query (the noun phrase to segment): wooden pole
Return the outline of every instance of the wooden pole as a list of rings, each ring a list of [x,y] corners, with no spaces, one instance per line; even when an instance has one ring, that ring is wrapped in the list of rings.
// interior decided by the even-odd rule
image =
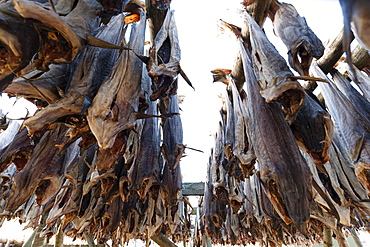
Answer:
[[[150,238],[161,247],[177,247],[177,245],[175,244],[164,235],[161,233],[158,235],[154,235]]]
[[[63,225],[60,219],[58,219],[57,226],[57,232],[55,236],[55,242],[54,247],[63,247],[64,233],[62,230],[62,225]]]
[[[89,247],[96,247],[95,242],[94,244],[94,239],[91,237],[92,236],[86,233],[85,233],[83,234],[85,239],[88,244]]]
[[[332,231],[329,227],[325,226],[324,225],[323,235],[324,247],[333,247]]]

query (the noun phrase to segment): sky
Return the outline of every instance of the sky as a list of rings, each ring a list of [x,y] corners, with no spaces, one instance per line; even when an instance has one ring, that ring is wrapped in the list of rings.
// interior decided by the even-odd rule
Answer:
[[[180,0],[173,0],[171,8],[175,10],[175,17],[179,35],[179,39],[182,55],[181,66],[194,85],[195,91],[190,88],[180,77],[178,94],[186,95],[183,104],[179,107],[183,110],[181,114],[184,132],[184,144],[192,148],[201,149],[204,153],[197,152],[186,149],[186,156],[181,161],[181,167],[184,182],[198,182],[206,180],[206,169],[211,149],[214,145],[214,135],[217,131],[220,118],[219,111],[223,105],[219,96],[225,91],[225,86],[221,83],[213,83],[211,70],[218,68],[232,69],[239,46],[235,41],[228,36],[220,33],[218,24],[220,19],[240,27],[243,20],[241,0],[234,0],[224,1],[218,0],[186,1],[186,5]],[[308,24],[323,43],[335,38],[342,28],[343,24],[341,9],[338,0],[290,0],[285,2],[293,4],[301,16],[305,17]],[[268,17],[264,26],[267,35],[283,57],[287,59],[287,49],[280,39],[274,35],[271,21]]]

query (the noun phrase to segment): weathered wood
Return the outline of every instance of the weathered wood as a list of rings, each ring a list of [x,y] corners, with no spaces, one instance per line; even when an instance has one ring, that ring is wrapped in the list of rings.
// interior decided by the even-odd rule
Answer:
[[[150,238],[157,244],[161,247],[177,247],[177,245],[175,244],[164,235],[161,232],[160,234],[151,236]]]
[[[90,234],[85,233],[83,234],[85,239],[88,244],[88,247],[96,247],[95,242],[94,244],[94,240]]]
[[[332,231],[329,227],[325,226],[324,225],[324,230],[323,241],[324,247],[333,247],[333,244]]]
[[[361,70],[370,64],[370,55],[368,51],[362,46],[358,44],[352,52],[352,61],[355,66],[359,69]]]
[[[205,187],[205,183],[203,182],[196,182],[192,183],[183,183],[182,186],[182,195],[185,196],[203,196],[204,194]]]

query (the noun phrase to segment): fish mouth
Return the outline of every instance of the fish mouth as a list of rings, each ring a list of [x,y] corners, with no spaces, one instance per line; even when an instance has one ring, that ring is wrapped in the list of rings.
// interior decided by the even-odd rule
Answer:
[[[271,179],[267,182],[267,186],[264,186],[264,189],[274,208],[281,218],[286,224],[289,224],[293,222],[293,221],[289,215],[287,210],[282,196],[279,192],[276,181],[272,179]]]

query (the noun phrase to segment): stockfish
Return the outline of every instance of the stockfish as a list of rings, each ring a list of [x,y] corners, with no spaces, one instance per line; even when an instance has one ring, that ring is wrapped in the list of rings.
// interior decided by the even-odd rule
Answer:
[[[368,118],[364,117],[365,112],[362,112],[360,108],[350,102],[346,96],[332,83],[320,83],[319,85],[330,113],[335,122],[336,130],[338,131],[339,137],[343,144],[345,151],[350,158],[355,167],[357,177],[368,191],[370,191],[370,181],[368,173],[370,168],[369,137],[369,129],[370,123]],[[317,65],[318,64],[313,64],[311,72],[320,77],[324,78],[330,81]]]
[[[134,127],[137,117],[135,112],[138,111],[139,97],[142,73],[142,61],[135,55],[143,53],[145,26],[145,18],[141,18],[141,21],[137,23],[130,36],[130,41],[126,46],[132,50],[123,50],[120,55],[108,79],[104,81],[100,88],[89,109],[87,117],[90,128],[96,138],[100,148],[105,149],[112,147],[118,133],[126,129],[130,129]],[[145,16],[145,13],[140,14]]]
[[[285,3],[281,3],[276,0],[273,0],[271,4],[269,13],[274,25],[274,31],[277,36],[281,38],[281,39],[288,49],[288,57],[289,65],[301,75],[310,76],[308,71],[313,58],[319,59],[324,54],[324,47],[322,43],[319,39],[309,27],[304,17],[301,17],[293,5]]]
[[[311,196],[311,175],[307,165],[298,148],[293,135],[282,113],[278,104],[274,102],[268,103],[264,100],[259,92],[258,83],[251,66],[252,62],[251,57],[243,42],[239,38],[238,42],[240,42],[244,69],[247,81],[246,88],[249,110],[251,140],[258,160],[261,166],[260,175],[264,189],[274,208],[284,222],[288,224],[294,222],[301,224],[309,219]],[[252,22],[252,17],[247,18]]]
[[[250,27],[252,48],[252,52],[251,52],[254,70],[259,82],[260,93],[267,103],[274,101],[278,102],[282,105],[283,109],[286,114],[286,119],[291,122],[295,117],[303,103],[305,94],[302,88],[295,78],[292,72],[291,72],[284,59],[270,42],[267,38],[265,34],[250,15],[246,14],[246,19],[248,22]]]

